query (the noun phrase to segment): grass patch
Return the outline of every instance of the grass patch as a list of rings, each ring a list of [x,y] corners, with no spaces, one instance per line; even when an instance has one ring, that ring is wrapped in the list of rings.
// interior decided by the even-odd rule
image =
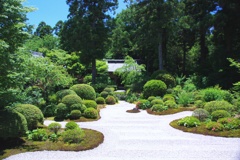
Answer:
[[[188,132],[198,134],[214,136],[221,137],[233,137],[240,138],[240,129],[232,130],[227,131],[227,130],[217,132],[210,130],[206,129],[205,124],[206,123],[203,123],[199,126],[197,127],[189,128],[182,126],[180,126],[176,123],[181,119],[178,119],[173,121],[170,123],[170,127],[171,126],[176,129],[180,130],[184,132]]]
[[[26,152],[41,151],[45,150],[58,151],[56,150],[63,151],[82,151],[92,149],[98,147],[102,142],[103,144],[104,136],[101,132],[89,129],[82,129],[85,131],[85,135],[86,135],[84,139],[81,143],[77,144],[68,144],[64,143],[61,141],[56,142],[46,141],[30,141],[25,139],[27,138],[21,138],[5,140],[1,140],[0,145],[1,143],[0,152],[0,159],[3,159],[13,155]]]
[[[161,112],[155,112],[150,109],[148,109],[146,110],[148,114],[157,115],[166,115],[173,114],[185,111],[193,111],[197,108],[195,107],[178,107],[180,108],[172,109],[171,108]]]

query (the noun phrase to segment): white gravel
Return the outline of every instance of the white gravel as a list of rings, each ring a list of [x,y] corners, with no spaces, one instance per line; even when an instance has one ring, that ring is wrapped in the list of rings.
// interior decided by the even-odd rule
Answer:
[[[49,151],[29,152],[15,155],[5,159],[8,160],[82,160],[240,160],[240,138],[225,138],[209,136],[205,136],[196,134],[182,132],[171,127],[169,123],[173,120],[191,115],[191,112],[182,112],[177,114],[164,116],[158,116],[150,115],[143,111],[139,113],[126,113],[126,110],[134,108],[134,105],[122,101],[118,104],[113,106],[107,106],[107,108],[101,110],[101,120],[94,122],[87,122],[79,123],[80,127],[94,129],[103,133],[105,137],[103,144],[92,150],[76,152],[56,151]],[[50,121],[45,121],[46,126],[52,122]],[[66,123],[62,123],[63,126]]]

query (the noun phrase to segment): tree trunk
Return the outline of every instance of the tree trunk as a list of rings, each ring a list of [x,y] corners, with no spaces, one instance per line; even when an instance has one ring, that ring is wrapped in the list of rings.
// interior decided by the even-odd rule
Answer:
[[[159,33],[159,40],[158,51],[159,65],[159,70],[163,70],[163,58],[162,45],[162,33]]]
[[[96,69],[96,59],[93,59],[92,62],[92,84],[95,84],[96,82],[96,72],[97,74]]]

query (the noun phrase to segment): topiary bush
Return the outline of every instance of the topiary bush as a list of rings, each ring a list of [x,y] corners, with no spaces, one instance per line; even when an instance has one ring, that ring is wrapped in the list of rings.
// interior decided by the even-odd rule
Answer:
[[[83,130],[79,128],[75,128],[77,129],[71,129],[64,132],[63,132],[61,136],[63,141],[66,143],[71,143],[69,144],[74,143],[80,143],[82,140],[83,142],[83,140],[85,136],[85,134]]]
[[[108,92],[104,91],[103,90],[100,94],[101,97],[105,98],[110,94]]]
[[[94,119],[98,118],[98,111],[96,109],[92,108],[87,108],[84,112],[84,117],[92,119]]]
[[[77,95],[68,95],[64,97],[63,96],[62,103],[64,103],[69,110],[71,105],[72,106],[74,104],[79,104],[80,103],[81,104],[82,103],[82,99]]]
[[[97,97],[96,99],[96,103],[99,104],[106,104],[105,99],[102,97]]]
[[[155,79],[163,81],[167,86],[169,88],[171,88],[175,86],[176,85],[176,81],[174,77],[171,75],[167,73],[161,73],[157,75]]]
[[[175,101],[175,99],[173,95],[171,94],[165,94],[163,97],[163,102],[168,101],[166,100],[170,100]]]
[[[66,123],[65,127],[65,131],[70,130],[72,130],[80,127],[78,125],[76,122],[72,121],[71,121],[67,123]]]
[[[196,127],[200,125],[200,123],[199,119],[195,118],[197,117],[190,116],[186,116],[188,117],[183,118],[176,123],[180,126],[184,126],[189,128],[194,127]]]
[[[204,109],[208,111],[210,114],[214,111],[219,110],[225,110],[229,112],[230,114],[234,108],[233,105],[226,101],[222,100],[220,101],[214,101],[208,102],[204,105]]]
[[[111,105],[112,105],[116,104],[116,100],[114,96],[109,96],[111,95],[107,96],[107,98],[105,100],[106,104]]]
[[[74,105],[70,106],[70,111],[75,110],[80,110],[82,114],[84,112],[87,107],[83,104],[78,103],[76,104],[72,104]]]
[[[79,110],[73,110],[71,111],[69,116],[71,120],[75,120],[80,118],[81,116],[81,111]]]
[[[151,101],[151,106],[155,105],[156,104],[162,104],[163,106],[164,102],[160,99],[155,99]]]
[[[141,109],[147,109],[151,108],[151,104],[148,100],[142,99],[138,101],[136,107],[136,108]]]
[[[231,117],[230,113],[224,110],[215,110],[217,111],[213,111],[211,115],[212,116],[212,120],[215,121],[216,121],[221,118]]]
[[[178,106],[174,100],[168,100],[164,102],[164,105],[168,107],[169,108],[178,108]]]
[[[0,138],[6,139],[9,138],[13,138],[20,137],[24,135],[28,129],[27,122],[26,118],[20,113],[15,110],[12,109],[8,107],[3,110],[0,110]]]
[[[43,121],[44,117],[42,111],[37,107],[33,105],[29,104],[20,104],[14,107],[14,109],[18,112],[24,115],[27,121],[29,131],[30,130],[32,130],[37,128],[38,124],[39,123],[43,124]]]
[[[150,97],[151,96],[162,96],[166,93],[167,87],[165,83],[163,81],[159,80],[151,80],[146,83],[145,84],[143,87],[143,97],[146,98]]]
[[[150,98],[149,96],[147,100],[150,102],[155,99],[157,98],[154,96],[150,96]]]
[[[215,132],[221,131],[225,128],[224,127],[221,123],[215,122],[210,122],[212,121],[209,122],[206,124],[206,128],[209,130],[211,130]]]
[[[207,119],[207,117],[208,119],[210,115],[209,112],[204,109],[200,108],[196,109],[195,109],[192,114],[192,116],[196,117],[197,118],[201,121],[203,121]]]
[[[73,85],[70,89],[76,92],[78,96],[79,96],[83,99],[88,100],[95,100],[96,96],[96,93],[93,87],[87,84],[75,84],[77,85]]]
[[[59,103],[56,108],[56,118],[59,119],[64,119],[68,113],[68,109],[64,103]]]
[[[157,112],[161,112],[168,109],[168,107],[162,104],[154,104],[151,108],[152,111]]]
[[[231,102],[233,98],[233,95],[229,92],[225,90],[220,90],[222,89],[218,88],[214,87],[216,88],[207,88],[203,90],[202,89],[200,94],[204,95],[203,96],[203,100],[206,102],[208,102],[218,100],[225,100],[229,102]]]
[[[68,95],[74,94],[72,95],[76,94],[73,90],[67,89],[63,89],[65,90],[61,90],[57,92],[56,93],[58,100],[62,100],[62,98]]]
[[[240,129],[240,119],[229,117],[227,118],[222,118],[218,119],[218,121],[216,122],[223,124],[224,125],[224,129],[228,130],[239,129]]]
[[[92,108],[97,109],[97,103],[93,100],[83,100],[83,104],[88,108]]]
[[[109,93],[113,93],[115,89],[110,87],[106,87],[103,91],[105,91]]]
[[[205,102],[201,100],[196,100],[195,102],[194,100],[194,105],[198,108],[203,108],[205,104]]]
[[[58,122],[55,122],[51,123],[48,127],[48,129],[56,134],[58,133],[58,132],[61,128],[62,127],[61,124],[57,123]]]

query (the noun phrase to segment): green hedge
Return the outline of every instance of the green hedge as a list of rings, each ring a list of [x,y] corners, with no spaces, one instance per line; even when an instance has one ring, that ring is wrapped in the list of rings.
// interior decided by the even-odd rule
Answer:
[[[144,98],[147,98],[151,96],[162,96],[166,93],[167,87],[165,83],[163,81],[159,80],[151,80],[147,82],[143,87],[143,94]]]
[[[81,104],[82,103],[82,99],[77,95],[69,95],[65,96],[62,100],[62,104],[63,102],[67,107],[69,110],[70,108],[73,104],[79,104],[80,103]]]
[[[96,109],[92,108],[87,108],[84,112],[84,117],[94,119],[98,118],[98,111]]]
[[[73,85],[70,89],[76,92],[78,96],[79,96],[83,99],[88,100],[95,100],[96,96],[96,93],[93,87],[87,84],[75,84],[77,85]]]

